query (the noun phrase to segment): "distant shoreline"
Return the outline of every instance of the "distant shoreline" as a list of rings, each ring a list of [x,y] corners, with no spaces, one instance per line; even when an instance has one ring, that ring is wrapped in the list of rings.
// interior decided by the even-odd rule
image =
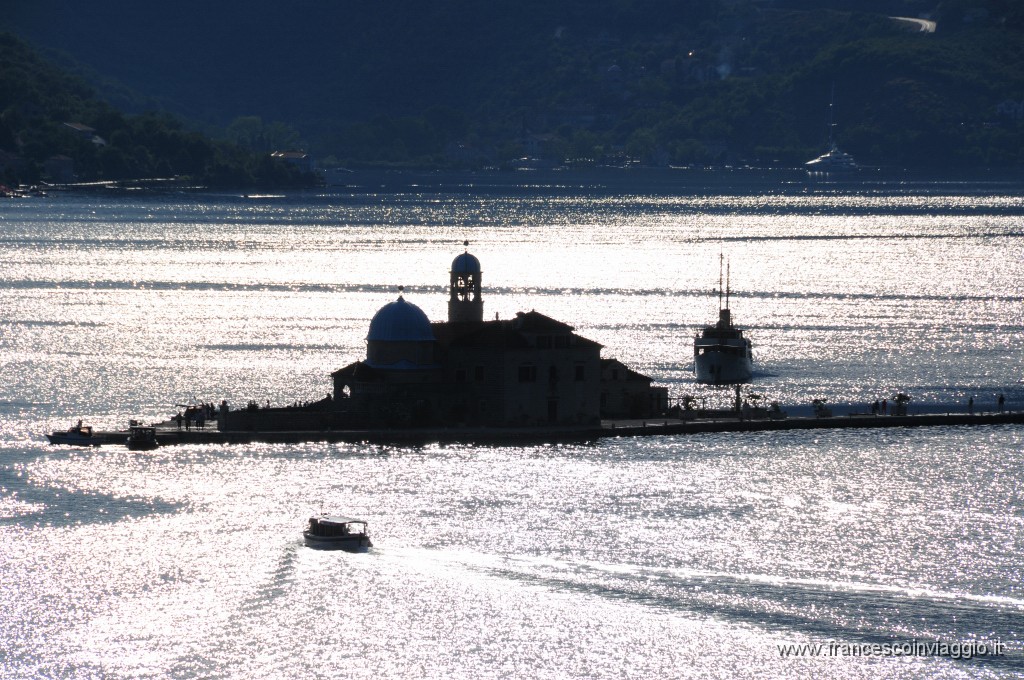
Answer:
[[[766,187],[799,191],[811,189],[852,189],[877,185],[905,191],[932,185],[996,185],[1024,193],[1024,169],[1016,171],[978,169],[953,172],[876,168],[867,168],[851,176],[814,178],[801,168],[758,168],[747,166],[689,167],[602,167],[580,168],[559,167],[525,170],[490,169],[467,170],[372,167],[354,169],[345,174],[346,181],[342,184],[277,187],[207,187],[179,178],[157,178],[42,185],[47,191],[78,193],[106,193],[116,195],[157,193],[212,194],[236,193],[242,198],[267,198],[268,194],[303,195],[311,192],[344,193],[426,191],[442,189],[460,193],[492,193],[496,191],[537,191],[555,189],[567,193],[631,190],[655,193],[762,189]]]

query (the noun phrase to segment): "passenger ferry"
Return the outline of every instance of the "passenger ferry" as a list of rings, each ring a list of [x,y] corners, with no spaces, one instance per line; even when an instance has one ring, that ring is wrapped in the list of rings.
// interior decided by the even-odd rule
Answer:
[[[723,303],[722,274],[722,256],[720,257],[719,306],[719,318],[716,324],[703,327],[696,335],[694,341],[694,372],[698,382],[709,384],[732,384],[748,382],[751,378],[753,371],[752,342],[744,336],[743,331],[733,325],[729,305],[728,272],[726,276],[725,298]]]

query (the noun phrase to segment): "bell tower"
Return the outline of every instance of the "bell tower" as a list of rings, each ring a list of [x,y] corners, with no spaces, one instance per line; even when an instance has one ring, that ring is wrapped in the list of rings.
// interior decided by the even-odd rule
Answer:
[[[483,319],[483,303],[481,293],[481,269],[479,260],[468,252],[469,241],[465,241],[464,245],[468,250],[455,258],[452,264],[450,274],[450,296],[448,306],[448,322],[453,323],[481,323]]]

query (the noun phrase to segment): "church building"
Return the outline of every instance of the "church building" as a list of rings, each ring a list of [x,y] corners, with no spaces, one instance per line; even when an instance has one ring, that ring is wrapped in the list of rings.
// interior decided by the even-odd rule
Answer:
[[[518,314],[512,319],[483,321],[482,269],[478,259],[466,251],[455,258],[450,269],[448,321],[431,323],[421,309],[401,297],[380,309],[369,324],[366,359],[334,372],[335,408],[356,422],[420,426],[431,425],[458,426],[597,425],[600,419],[601,345],[575,334],[572,327],[534,311]]]
[[[341,429],[393,427],[453,427],[598,426],[602,417],[649,417],[663,412],[667,389],[650,386],[651,379],[631,371],[639,380],[612,385],[602,378],[601,344],[574,333],[574,327],[534,311],[517,313],[514,318],[484,321],[482,270],[479,260],[467,251],[454,258],[450,271],[447,321],[432,323],[423,311],[402,296],[380,308],[370,321],[365,358],[333,372],[333,397],[310,406],[303,414],[293,408],[281,413],[233,414],[231,425],[243,429],[300,429],[304,424]],[[614,395],[602,394],[602,390],[614,390]]]

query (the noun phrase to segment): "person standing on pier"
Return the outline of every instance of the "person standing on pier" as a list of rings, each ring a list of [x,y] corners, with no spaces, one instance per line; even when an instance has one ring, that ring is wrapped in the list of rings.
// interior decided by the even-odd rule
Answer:
[[[968,402],[968,410],[970,415],[973,415],[974,411],[974,401],[973,396],[970,396]]]

